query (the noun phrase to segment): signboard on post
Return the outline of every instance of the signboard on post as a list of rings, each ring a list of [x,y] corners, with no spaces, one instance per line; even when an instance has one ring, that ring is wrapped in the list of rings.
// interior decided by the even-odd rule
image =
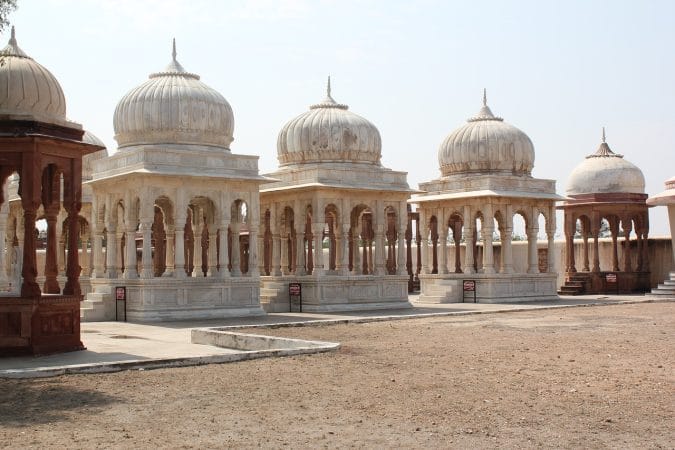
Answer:
[[[301,283],[289,283],[289,308],[290,312],[294,312],[294,306],[298,306],[299,310],[298,312],[302,312],[302,292]]]
[[[126,292],[126,286],[116,286],[115,289],[115,320],[118,321],[118,306],[119,302],[123,302],[124,320],[126,323],[127,319],[127,314],[126,299],[127,301]]]
[[[476,281],[474,280],[463,280],[463,295],[462,302],[464,302],[465,298],[466,292],[473,292],[473,302],[477,304],[476,289]]]
[[[606,281],[608,289],[610,284],[614,284],[616,288],[616,293],[619,294],[619,286],[618,282],[617,275],[616,273],[607,273],[605,276]]]

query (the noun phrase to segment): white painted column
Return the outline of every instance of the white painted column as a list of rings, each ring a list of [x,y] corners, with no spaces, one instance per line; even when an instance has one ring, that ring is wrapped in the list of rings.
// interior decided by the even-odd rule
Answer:
[[[487,274],[494,274],[495,272],[494,264],[493,245],[494,219],[491,206],[485,207],[484,218],[481,230],[483,239],[483,272]]]
[[[81,275],[79,276],[86,277],[90,277],[90,268],[91,268],[89,255],[91,254],[88,252],[89,236],[84,235],[81,239],[81,249],[82,257],[80,258],[81,264]]]
[[[265,269],[265,263],[264,238],[260,238],[259,236],[256,236],[257,242],[258,276],[266,274]],[[263,228],[263,234],[264,232],[264,226]]]
[[[125,270],[123,276],[126,279],[131,279],[138,278],[137,265],[137,255],[135,238],[136,230],[136,226],[127,226],[125,232]]]
[[[201,209],[195,206],[193,216],[193,270],[190,277],[203,277],[204,275],[202,269],[202,258],[203,254],[202,245],[202,241],[203,223]]]

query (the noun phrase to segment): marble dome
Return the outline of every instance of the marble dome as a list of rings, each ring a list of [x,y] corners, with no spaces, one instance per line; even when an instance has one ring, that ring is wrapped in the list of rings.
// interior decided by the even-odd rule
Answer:
[[[82,141],[86,143],[102,147],[103,149],[83,156],[82,161],[82,176],[83,180],[90,180],[93,176],[93,161],[99,160],[108,156],[108,153],[105,144],[95,135],[87,130],[85,130]]]
[[[119,101],[114,114],[114,122],[115,137],[120,148],[136,145],[151,144],[182,144],[218,147],[228,150],[233,138],[234,118],[231,106],[220,93],[203,83],[198,75],[186,71],[176,59],[176,48],[174,39],[172,56],[172,60],[164,70],[150,75],[149,80],[129,92]]]
[[[58,124],[67,124],[66,115],[66,102],[61,86],[53,74],[26,54],[17,44],[14,27],[12,27],[8,45],[0,51],[0,57],[4,60],[0,67],[0,115],[9,116],[16,120],[34,120],[42,122]]]
[[[645,193],[645,180],[642,171],[636,166],[623,158],[623,155],[615,154],[606,143],[604,129],[602,142],[596,152],[586,157],[571,173],[568,179],[566,193],[568,195],[604,193],[636,193],[641,194]]]
[[[378,129],[370,122],[364,118],[348,110],[347,105],[337,103],[331,96],[330,77],[327,86],[327,97],[320,103],[310,106],[310,110],[296,117],[285,124],[279,134],[277,146],[279,163],[282,165],[289,164],[326,162],[345,162],[379,164],[381,157],[381,138]]]
[[[483,105],[477,115],[467,120],[467,123],[449,134],[440,146],[438,153],[439,166],[443,176],[459,174],[482,173],[498,173],[512,175],[530,175],[534,164],[534,147],[529,137],[519,129],[505,122],[499,117],[494,116],[487,104],[486,96],[484,90]]]

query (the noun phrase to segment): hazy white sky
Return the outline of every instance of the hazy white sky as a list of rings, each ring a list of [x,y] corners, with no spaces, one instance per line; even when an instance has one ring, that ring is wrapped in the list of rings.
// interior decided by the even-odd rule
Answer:
[[[675,5],[675,1],[597,1],[587,0],[483,1],[251,0],[18,0],[18,8],[9,18],[17,28],[18,46],[56,75],[65,92],[69,118],[79,122],[103,140],[111,152],[116,148],[111,116],[119,99],[153,72],[163,69],[171,58],[171,38],[176,37],[180,64],[227,97],[236,115],[233,152],[259,155],[262,174],[276,169],[276,137],[284,123],[324,98],[326,75],[332,75],[333,97],[378,126],[383,139],[383,166],[407,172],[410,186],[439,176],[437,150],[444,137],[480,109],[483,86],[488,89],[488,102],[494,113],[528,133],[536,148],[534,177],[556,179],[558,192],[564,194],[568,174],[585,156],[597,150],[604,125],[610,147],[643,170],[649,195],[661,192],[665,180],[675,175]],[[651,236],[669,235],[665,207],[651,209]]]

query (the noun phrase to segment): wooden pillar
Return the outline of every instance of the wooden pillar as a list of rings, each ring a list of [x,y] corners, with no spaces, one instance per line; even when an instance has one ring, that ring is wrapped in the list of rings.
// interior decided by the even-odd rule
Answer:
[[[79,214],[81,207],[81,160],[71,160],[71,173],[64,174],[64,205],[68,214],[68,249],[66,275],[67,280],[62,294],[69,295],[74,295],[78,296],[82,294],[79,279],[81,268],[79,264],[78,239],[80,234],[79,225]]]

